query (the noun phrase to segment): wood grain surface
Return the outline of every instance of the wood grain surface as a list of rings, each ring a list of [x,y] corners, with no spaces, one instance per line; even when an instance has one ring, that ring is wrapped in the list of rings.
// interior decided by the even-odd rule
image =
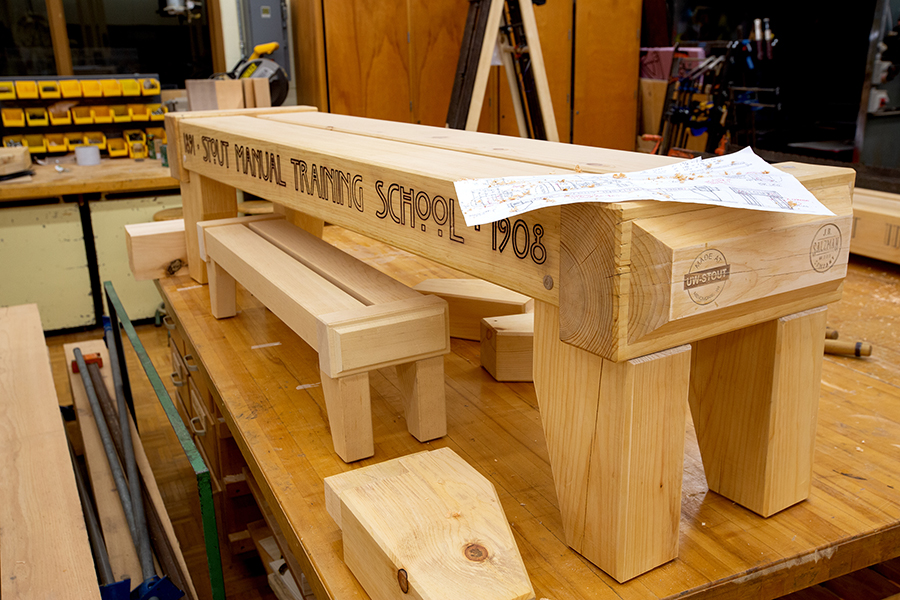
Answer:
[[[393,370],[381,370],[370,377],[375,456],[358,464],[367,465],[427,449],[449,446],[495,485],[538,598],[658,599],[663,598],[774,598],[900,555],[900,490],[897,485],[900,430],[900,334],[895,326],[900,270],[890,264],[852,259],[842,300],[829,307],[828,322],[846,339],[864,339],[876,345],[871,359],[826,356],[824,360],[810,499],[765,519],[708,490],[693,428],[689,421],[686,431],[678,558],[621,585],[567,547],[534,388],[528,383],[497,383],[480,367],[478,343],[455,339],[445,360],[448,436],[423,445],[406,432],[399,383]],[[222,400],[219,407],[318,598],[366,597],[344,563],[340,532],[325,510],[323,478],[352,469],[333,452],[315,352],[240,288],[238,317],[217,323],[209,314],[208,292],[183,276],[160,281],[161,288]],[[410,286],[431,277],[459,277],[458,273],[344,230],[328,226],[324,238]],[[252,349],[254,345],[276,343],[281,345]]]

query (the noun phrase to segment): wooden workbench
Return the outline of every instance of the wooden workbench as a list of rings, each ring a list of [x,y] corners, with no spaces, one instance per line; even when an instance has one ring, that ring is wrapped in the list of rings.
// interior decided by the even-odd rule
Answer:
[[[171,177],[169,169],[156,160],[139,160],[123,158],[110,159],[104,157],[99,165],[91,167],[79,166],[73,162],[67,162],[62,165],[67,171],[60,173],[56,171],[52,159],[45,165],[33,165],[34,175],[30,181],[15,183],[0,183],[0,202],[6,202],[80,194],[146,191],[178,188],[178,181]]]
[[[372,376],[372,406],[376,452],[374,458],[347,465],[333,452],[315,352],[261,304],[240,288],[237,318],[218,321],[211,316],[208,291],[187,276],[158,282],[177,324],[197,351],[201,369],[207,373],[221,411],[318,598],[366,597],[342,559],[341,533],[324,508],[324,477],[430,448],[450,447],[495,484],[538,598],[773,598],[900,555],[900,370],[896,313],[900,275],[896,267],[872,261],[850,263],[843,300],[829,308],[828,324],[839,329],[842,339],[868,339],[877,347],[870,360],[827,356],[823,368],[811,498],[766,519],[708,490],[693,428],[688,419],[678,558],[621,585],[572,550],[566,544],[534,387],[528,383],[496,383],[480,366],[478,343],[453,339],[453,351],[445,359],[448,436],[422,445],[407,433],[395,376],[386,370]],[[326,228],[325,239],[410,286],[426,278],[461,276],[452,270],[335,227]]]

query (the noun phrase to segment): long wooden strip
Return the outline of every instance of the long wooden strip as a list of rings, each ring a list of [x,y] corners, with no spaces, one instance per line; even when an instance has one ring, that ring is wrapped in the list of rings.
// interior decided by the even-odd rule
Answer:
[[[850,249],[852,253],[900,264],[900,195],[857,188],[853,191],[853,225]]]
[[[37,305],[0,307],[0,482],[0,595],[6,600],[25,598],[99,599],[100,595],[64,430]]]
[[[311,346],[317,347],[317,315],[338,311],[362,308],[363,304],[356,300],[242,225],[231,225],[221,227],[207,228],[205,232],[207,255],[261,300],[265,305]]]
[[[184,219],[126,225],[125,228],[129,265],[136,281],[151,280],[186,273],[187,261],[187,249],[184,233]]]

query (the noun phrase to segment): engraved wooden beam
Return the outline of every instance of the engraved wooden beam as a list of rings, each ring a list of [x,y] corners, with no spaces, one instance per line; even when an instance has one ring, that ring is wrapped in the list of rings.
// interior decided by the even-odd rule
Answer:
[[[851,219],[850,196],[854,174],[853,170],[787,163],[780,167],[796,175],[836,216],[827,218],[659,202],[577,205],[538,211],[477,228],[466,228],[455,200],[453,181],[463,178],[558,173],[560,168],[440,148],[433,136],[424,144],[240,116],[181,120],[185,168],[437,261],[543,301],[560,306],[560,339],[614,361],[626,360],[839,300],[848,255]],[[634,169],[634,155],[603,154],[606,167],[616,167],[615,159]],[[484,148],[491,138],[476,137],[471,145]]]

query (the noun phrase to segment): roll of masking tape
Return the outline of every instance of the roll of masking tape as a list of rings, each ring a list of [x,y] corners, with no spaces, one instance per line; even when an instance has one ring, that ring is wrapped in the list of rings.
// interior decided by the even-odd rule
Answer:
[[[80,166],[92,166],[100,164],[100,151],[98,147],[90,145],[83,145],[75,147],[76,163]]]

